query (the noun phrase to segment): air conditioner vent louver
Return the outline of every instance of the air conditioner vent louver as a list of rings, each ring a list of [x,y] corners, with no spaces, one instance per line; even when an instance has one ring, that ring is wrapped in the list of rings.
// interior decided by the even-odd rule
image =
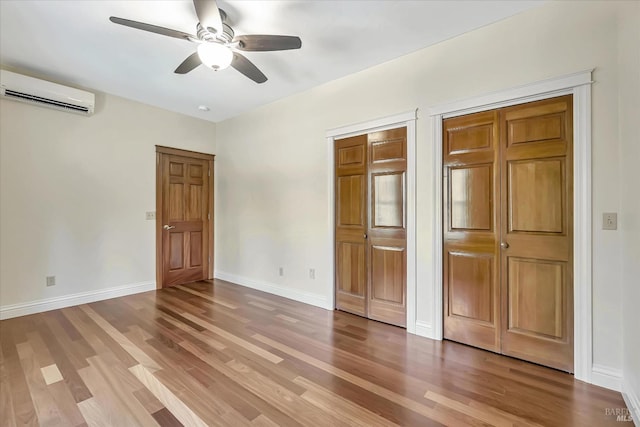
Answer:
[[[95,94],[86,91],[31,77],[7,71],[8,70],[0,70],[0,96],[5,99],[58,110],[86,116],[93,114],[95,106]]]
[[[5,96],[9,98],[17,98],[24,101],[31,102],[39,104],[44,104],[50,106],[54,106],[58,108],[69,109],[76,111],[80,111],[86,113],[90,110],[86,107],[71,104],[63,102],[41,97],[34,95],[15,91],[7,89],[5,92]]]

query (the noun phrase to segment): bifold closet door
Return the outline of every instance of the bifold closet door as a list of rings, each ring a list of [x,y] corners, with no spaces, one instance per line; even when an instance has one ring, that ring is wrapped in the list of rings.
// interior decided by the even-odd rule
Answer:
[[[502,350],[504,354],[534,362],[569,372],[573,372],[573,237],[572,96],[567,96],[502,109],[501,117],[502,220],[501,224],[502,244],[501,256],[502,326]]]
[[[368,247],[368,318],[393,324],[399,326],[406,327],[406,172],[407,165],[406,146],[406,127],[377,132],[368,134],[368,159],[369,204]]]
[[[498,233],[499,189],[499,173],[498,169],[499,137],[498,114],[493,110],[444,120],[443,133],[444,206],[443,255],[444,338],[500,353],[501,314],[500,310]]]
[[[406,321],[406,128],[400,128],[335,140],[335,260],[336,308],[362,316],[404,327]]]
[[[443,124],[443,168],[445,173],[443,253],[444,337],[456,341],[570,372],[573,371],[573,240],[572,96],[564,96],[445,120]]]
[[[367,229],[367,167],[367,135],[363,135],[335,141],[335,264],[336,308],[362,316],[367,316],[366,288],[367,284],[367,270],[365,261],[367,257],[366,237]]]

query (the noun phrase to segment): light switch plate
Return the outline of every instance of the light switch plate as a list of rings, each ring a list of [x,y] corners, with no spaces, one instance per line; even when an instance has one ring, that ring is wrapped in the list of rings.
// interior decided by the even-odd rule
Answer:
[[[605,230],[617,230],[617,213],[603,213],[603,224],[602,229]]]
[[[155,220],[156,218],[156,212],[154,211],[150,212],[146,212],[146,220]]]

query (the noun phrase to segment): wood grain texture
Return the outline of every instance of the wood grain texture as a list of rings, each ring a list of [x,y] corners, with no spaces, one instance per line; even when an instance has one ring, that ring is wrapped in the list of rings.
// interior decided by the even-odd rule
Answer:
[[[182,284],[213,277],[213,169],[214,155],[156,146],[156,279],[158,288]],[[164,226],[171,227],[168,231]]]
[[[374,132],[367,135],[367,144],[368,162],[367,166],[369,222],[367,233],[367,302],[369,318],[402,327],[406,327],[406,286],[407,270],[406,247],[406,192],[407,152],[406,148],[407,127]]]
[[[407,334],[406,330],[338,311],[328,311],[220,281],[189,284],[0,322],[0,425],[5,426],[42,425],[81,426],[199,425],[204,426],[484,426],[612,426],[620,424],[604,409],[625,407],[620,394],[574,380],[569,374],[448,341],[438,342]],[[217,299],[235,308],[219,305]],[[239,323],[238,315],[248,321]]]
[[[502,349],[505,354],[573,373],[574,364],[573,309],[573,133],[572,95],[560,97],[509,107],[501,110],[501,139],[507,143],[501,144],[501,191],[504,196],[501,201],[501,228],[502,240],[510,245],[501,251]]]
[[[367,245],[366,238],[368,217],[367,212],[366,172],[367,168],[367,135],[360,135],[335,141],[335,163],[334,167],[335,179],[335,297],[337,309],[364,316],[368,315],[366,288],[367,278]]]
[[[336,305],[338,309],[399,326],[406,327],[406,192],[405,185],[407,165],[406,128],[399,128],[335,140],[335,285]]]
[[[443,248],[444,337],[453,340],[570,372],[573,371],[573,245],[572,96],[568,95],[443,120],[443,168],[446,173],[443,192],[444,219]]]
[[[444,338],[498,352],[501,350],[501,324],[498,245],[499,241],[499,212],[498,201],[500,196],[499,175],[499,117],[497,111],[488,111],[443,120],[443,168],[445,175],[443,182],[443,216],[444,220],[443,241],[443,260]]]

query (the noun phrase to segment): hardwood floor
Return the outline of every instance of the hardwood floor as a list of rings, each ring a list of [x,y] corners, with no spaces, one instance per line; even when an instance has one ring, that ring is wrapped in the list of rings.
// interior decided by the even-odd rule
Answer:
[[[625,408],[621,394],[574,380],[572,375],[451,342],[439,342],[407,334],[405,330],[341,312],[328,311],[220,281],[203,282],[7,320],[0,322],[0,425],[97,426],[159,425],[262,426],[389,426],[472,425],[521,426],[528,425],[587,426],[620,425],[607,409]]]

